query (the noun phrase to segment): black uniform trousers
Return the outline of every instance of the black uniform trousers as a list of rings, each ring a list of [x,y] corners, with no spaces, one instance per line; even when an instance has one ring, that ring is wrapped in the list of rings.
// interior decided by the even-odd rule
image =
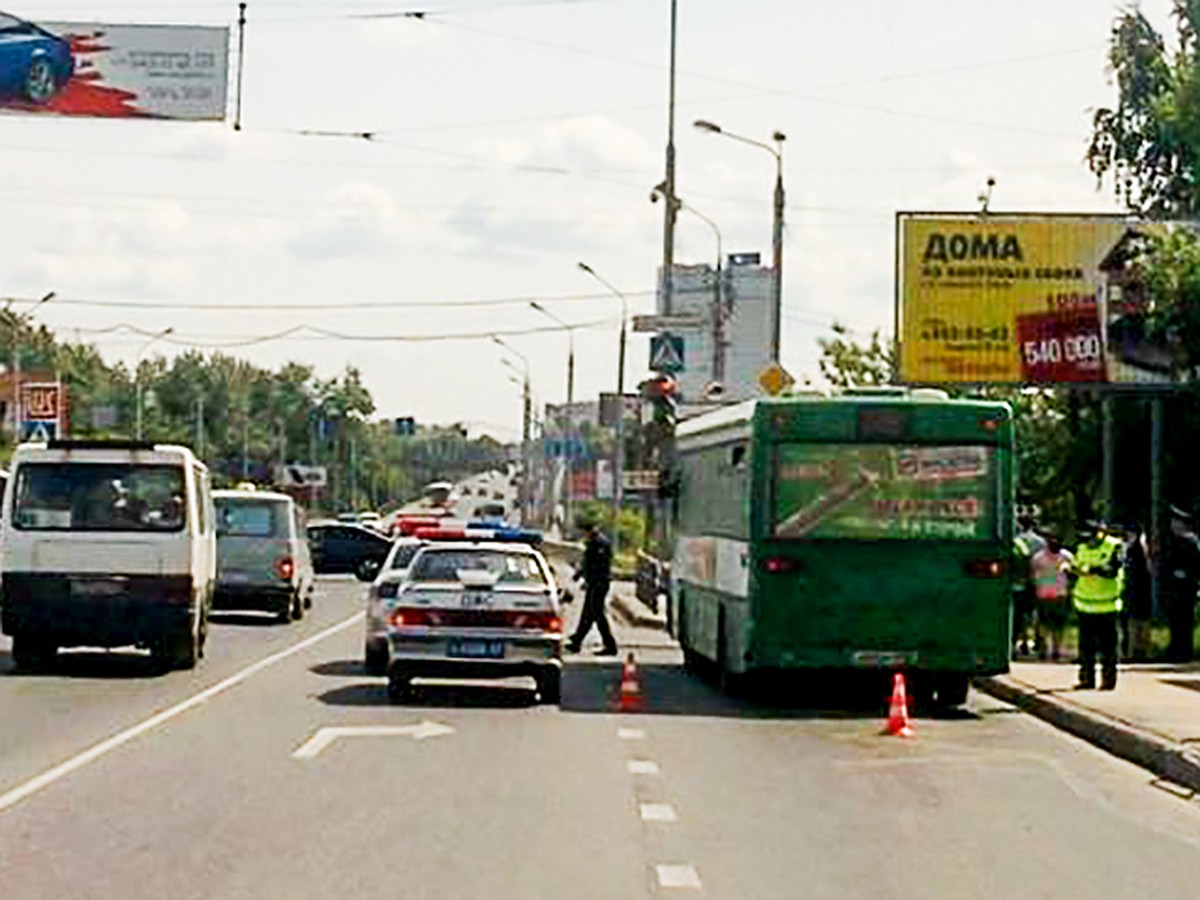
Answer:
[[[1163,598],[1170,634],[1169,646],[1166,654],[1168,661],[1178,663],[1189,662],[1193,659],[1194,647],[1195,611],[1196,597],[1194,591],[1168,590]]]
[[[1102,683],[1107,687],[1115,686],[1117,678],[1117,613],[1090,613],[1078,612],[1080,644],[1080,668],[1079,681],[1082,686],[1095,686],[1095,667],[1098,654],[1101,659]]]
[[[569,639],[570,645],[578,649],[594,624],[599,631],[605,650],[615,650],[616,646],[606,615],[605,603],[609,587],[609,582],[587,582],[581,616],[574,634]]]

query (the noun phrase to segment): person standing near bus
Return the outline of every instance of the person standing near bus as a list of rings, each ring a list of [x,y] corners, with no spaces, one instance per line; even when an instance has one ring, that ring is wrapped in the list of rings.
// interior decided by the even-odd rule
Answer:
[[[1159,567],[1161,589],[1170,635],[1167,657],[1170,662],[1191,662],[1194,650],[1195,608],[1197,596],[1197,585],[1200,580],[1200,543],[1191,528],[1191,515],[1173,505],[1170,509],[1170,529],[1164,540]]]
[[[569,639],[565,648],[569,652],[579,652],[583,641],[594,623],[601,636],[604,645],[597,655],[616,656],[618,651],[606,615],[606,600],[611,580],[612,550],[609,543],[600,532],[595,523],[589,522],[583,525],[585,544],[581,563],[575,574],[575,579],[585,581],[585,596],[580,619],[575,631]]]
[[[1101,690],[1113,690],[1117,682],[1117,621],[1121,608],[1123,574],[1122,541],[1108,532],[1107,522],[1089,522],[1090,536],[1075,551],[1073,568],[1077,578],[1072,594],[1073,605],[1079,621],[1080,649],[1080,668],[1078,690],[1095,688],[1095,669],[1097,652],[1101,659]]]
[[[1030,564],[1036,602],[1036,625],[1040,654],[1043,659],[1051,658],[1057,661],[1060,657],[1062,638],[1069,612],[1071,590],[1070,577],[1073,561],[1071,553],[1064,548],[1055,536],[1047,534],[1045,546],[1034,553]]]
[[[1149,632],[1152,615],[1152,586],[1147,537],[1141,526],[1134,526],[1125,550],[1125,577],[1122,614],[1123,624],[1123,636],[1122,657],[1128,661],[1145,660],[1148,656],[1150,647]]]

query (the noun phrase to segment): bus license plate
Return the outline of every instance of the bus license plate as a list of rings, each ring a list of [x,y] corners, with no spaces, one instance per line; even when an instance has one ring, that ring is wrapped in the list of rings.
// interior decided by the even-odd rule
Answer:
[[[448,656],[456,658],[479,659],[500,659],[504,658],[505,646],[504,641],[500,640],[451,640],[448,645]]]
[[[914,651],[859,651],[854,653],[852,658],[855,666],[869,668],[893,668],[908,665],[915,665],[918,661],[918,653]]]

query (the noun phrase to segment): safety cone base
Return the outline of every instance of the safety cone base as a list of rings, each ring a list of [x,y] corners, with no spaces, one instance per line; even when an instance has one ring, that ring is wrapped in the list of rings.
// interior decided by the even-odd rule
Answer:
[[[639,676],[633,654],[631,652],[622,667],[622,673],[617,705],[620,712],[630,712],[642,710],[643,700]]]

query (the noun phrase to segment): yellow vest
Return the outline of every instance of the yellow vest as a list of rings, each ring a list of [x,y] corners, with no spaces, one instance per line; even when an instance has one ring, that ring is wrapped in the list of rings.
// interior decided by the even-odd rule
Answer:
[[[1076,610],[1082,613],[1098,614],[1115,613],[1121,611],[1121,597],[1123,585],[1123,570],[1119,569],[1116,576],[1108,577],[1097,574],[1081,574],[1084,568],[1101,568],[1110,562],[1114,556],[1119,556],[1122,546],[1120,539],[1107,535],[1097,547],[1085,542],[1078,547],[1075,554],[1075,569],[1081,572],[1073,590],[1073,604]]]

